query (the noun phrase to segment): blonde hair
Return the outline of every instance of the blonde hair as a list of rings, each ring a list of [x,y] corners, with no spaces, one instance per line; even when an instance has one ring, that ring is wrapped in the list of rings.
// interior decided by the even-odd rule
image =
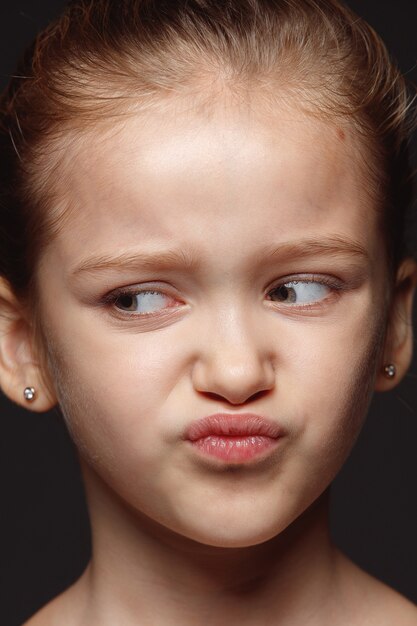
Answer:
[[[404,255],[404,218],[411,201],[411,177],[408,150],[413,121],[410,89],[378,36],[369,25],[336,0],[85,0],[70,2],[60,18],[37,37],[3,95],[0,104],[0,151],[3,164],[0,175],[0,271],[21,295],[30,290],[38,258],[45,243],[54,233],[55,223],[53,189],[59,176],[60,152],[56,147],[70,129],[85,129],[131,110],[133,106],[151,106],[162,98],[213,80],[231,88],[263,89],[272,96],[284,87],[314,114],[344,118],[354,125],[368,154],[369,182],[377,208],[381,209],[389,259],[393,269]]]

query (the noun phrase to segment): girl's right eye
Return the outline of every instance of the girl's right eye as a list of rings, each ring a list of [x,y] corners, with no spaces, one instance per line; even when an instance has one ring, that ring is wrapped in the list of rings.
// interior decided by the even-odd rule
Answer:
[[[144,291],[120,292],[115,294],[109,299],[118,310],[123,312],[134,313],[138,315],[143,315],[157,313],[167,308],[171,308],[179,304],[171,297],[161,292],[154,290],[142,290]]]

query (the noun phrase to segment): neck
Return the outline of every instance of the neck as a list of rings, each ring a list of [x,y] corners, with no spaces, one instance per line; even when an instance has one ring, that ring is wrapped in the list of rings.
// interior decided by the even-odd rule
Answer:
[[[93,551],[91,563],[77,585],[77,591],[84,600],[78,603],[81,623],[99,623],[105,626],[116,623],[137,625],[139,615],[141,622],[159,625],[209,623],[217,624],[238,623],[242,625],[257,623],[269,623],[268,618],[277,624],[307,623],[305,617],[323,610],[329,597],[329,590],[335,583],[335,567],[336,551],[331,543],[328,530],[328,498],[326,493],[283,532],[267,542],[244,548],[223,548],[204,545],[181,536],[137,512],[130,510],[89,468],[83,467],[93,533]]]

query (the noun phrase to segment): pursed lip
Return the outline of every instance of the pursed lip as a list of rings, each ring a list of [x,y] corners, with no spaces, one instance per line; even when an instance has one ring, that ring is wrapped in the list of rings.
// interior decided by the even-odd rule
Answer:
[[[218,413],[201,418],[192,422],[187,428],[184,434],[183,438],[193,442],[206,437],[215,436],[235,437],[258,436],[268,437],[275,440],[284,434],[282,429],[275,421],[260,415],[249,413],[234,414],[224,413]]]

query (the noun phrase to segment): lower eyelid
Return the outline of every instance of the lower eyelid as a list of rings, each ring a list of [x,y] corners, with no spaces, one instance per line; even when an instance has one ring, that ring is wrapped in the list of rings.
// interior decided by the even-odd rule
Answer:
[[[121,331],[130,332],[147,332],[158,331],[162,329],[170,327],[185,318],[189,308],[178,307],[177,310],[165,310],[158,314],[138,315],[120,312],[113,309],[109,315],[110,319],[110,323]]]
[[[330,307],[338,302],[342,294],[341,292],[333,291],[324,298],[314,302],[308,302],[299,304],[297,303],[284,303],[271,301],[266,301],[267,308],[276,313],[288,316],[292,315],[296,317],[304,314],[307,315],[319,315],[325,311],[328,311]]]
[[[166,307],[157,312],[139,313],[132,311],[125,311],[121,309],[118,309],[110,304],[110,309],[107,309],[107,313],[116,320],[126,323],[142,325],[145,324],[146,326],[154,324],[158,327],[159,323],[163,325],[168,324],[173,320],[182,316],[190,308],[185,305],[178,304],[174,306]]]

